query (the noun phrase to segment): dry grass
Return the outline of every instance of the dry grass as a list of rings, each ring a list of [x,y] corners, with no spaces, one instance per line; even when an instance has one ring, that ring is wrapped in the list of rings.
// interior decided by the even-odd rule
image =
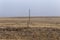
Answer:
[[[48,18],[50,17],[43,18],[45,17],[41,17],[39,18],[31,18],[30,25],[30,27],[59,27],[60,29],[60,18],[58,17],[54,17]],[[13,27],[11,26],[16,27],[26,27],[27,25],[28,18],[0,18],[0,27]]]
[[[0,18],[0,40],[60,40],[60,17],[49,17],[43,18],[45,17],[41,17],[39,18],[31,18],[30,25],[29,26],[31,27],[27,27],[27,22],[28,18]]]
[[[7,27],[5,28],[0,28],[0,39],[13,40],[11,39],[16,40],[60,40],[60,29],[54,28],[49,28],[43,27],[45,28],[41,27],[31,27],[33,28],[29,27],[30,28],[26,27],[19,28],[15,28],[11,27],[13,28],[9,27],[10,28]]]

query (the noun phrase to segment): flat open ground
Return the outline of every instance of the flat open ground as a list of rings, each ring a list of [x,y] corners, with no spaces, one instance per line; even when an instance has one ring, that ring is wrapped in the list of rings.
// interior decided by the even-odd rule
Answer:
[[[9,18],[0,18],[0,40],[60,40],[60,17],[31,17],[30,21],[30,25],[29,26],[31,27],[27,27],[28,19],[27,17],[11,17]]]
[[[31,17],[30,21],[31,19],[30,24],[29,26],[32,27],[55,27],[53,28],[57,27],[55,28],[60,28],[60,17]],[[14,17],[12,18],[0,18],[0,27],[27,27],[28,19],[27,17],[15,17],[17,18]]]

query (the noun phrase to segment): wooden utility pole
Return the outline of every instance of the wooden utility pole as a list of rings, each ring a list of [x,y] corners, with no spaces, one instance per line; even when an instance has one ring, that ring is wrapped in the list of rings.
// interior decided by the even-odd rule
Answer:
[[[30,7],[29,9],[29,14],[28,18],[27,27],[31,27],[29,26],[30,24]]]

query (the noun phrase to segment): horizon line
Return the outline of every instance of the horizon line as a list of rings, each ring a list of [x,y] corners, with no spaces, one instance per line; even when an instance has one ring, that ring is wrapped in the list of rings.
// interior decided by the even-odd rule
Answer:
[[[1,18],[28,18],[29,16],[10,16],[12,17],[8,16],[10,17],[0,17]],[[60,16],[30,16],[32,18],[38,18],[43,17],[41,18],[50,17],[55,17],[53,18],[58,17],[60,18]]]

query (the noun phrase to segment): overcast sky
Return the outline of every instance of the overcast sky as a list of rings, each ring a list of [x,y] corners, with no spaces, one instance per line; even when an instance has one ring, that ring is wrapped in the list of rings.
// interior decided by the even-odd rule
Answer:
[[[10,17],[14,16],[12,17],[17,16],[28,16],[28,11],[30,7],[31,12],[31,16],[60,16],[60,0],[0,0],[0,17],[8,17],[12,16]]]

